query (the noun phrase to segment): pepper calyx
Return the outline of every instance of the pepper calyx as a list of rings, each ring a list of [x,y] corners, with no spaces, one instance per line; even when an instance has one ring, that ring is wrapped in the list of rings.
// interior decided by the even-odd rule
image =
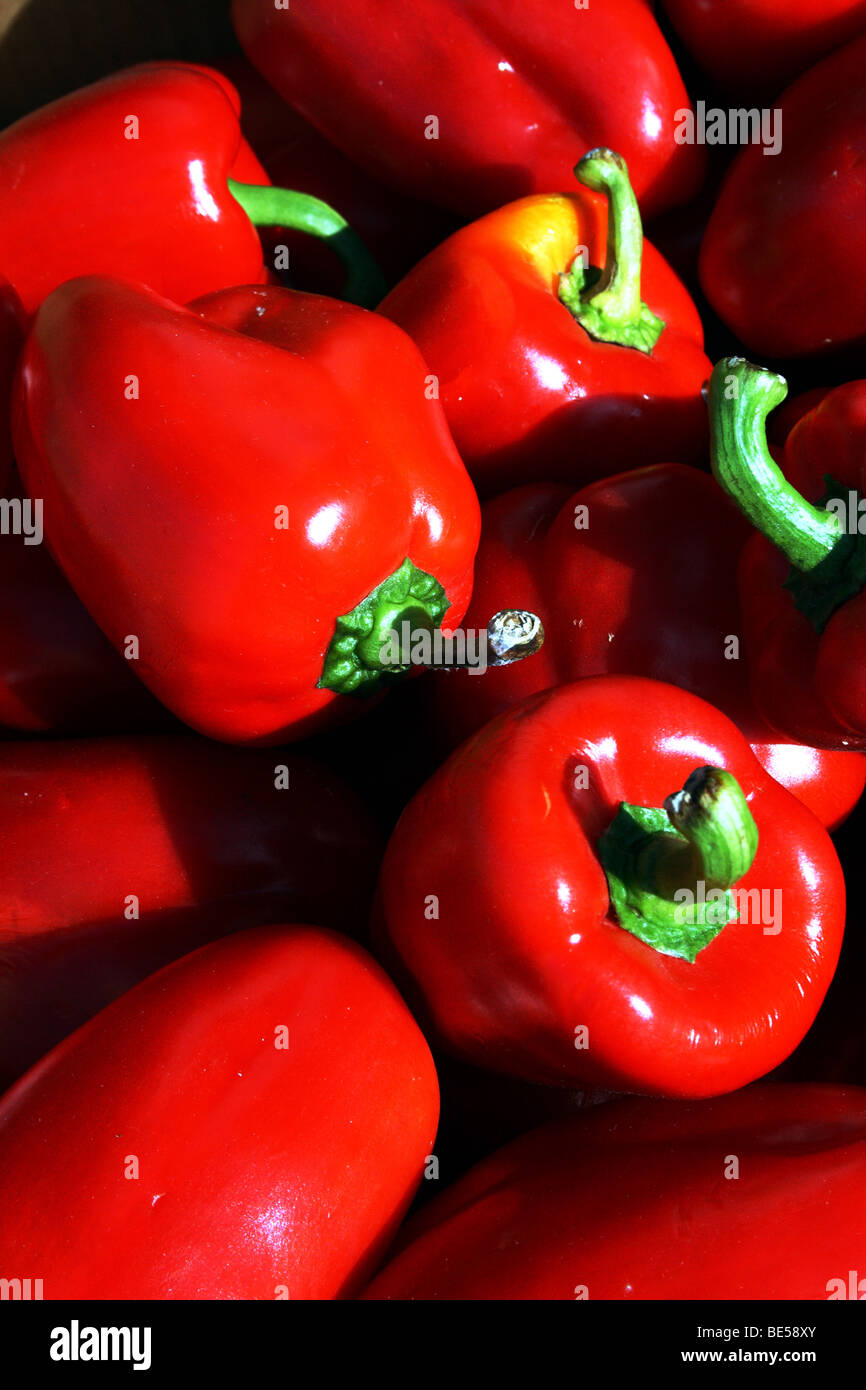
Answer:
[[[378,585],[349,612],[337,617],[333,635],[327,648],[317,688],[330,689],[337,693],[364,696],[375,694],[384,684],[403,677],[411,665],[392,658],[395,644],[399,647],[404,624],[408,622],[410,632],[431,632],[439,626],[450,605],[443,587],[435,577],[419,568],[407,557],[396,570]]]

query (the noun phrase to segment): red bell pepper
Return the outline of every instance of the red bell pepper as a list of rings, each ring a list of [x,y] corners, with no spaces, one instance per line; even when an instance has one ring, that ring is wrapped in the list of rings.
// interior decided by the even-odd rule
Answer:
[[[774,462],[766,442],[766,416],[787,394],[784,378],[736,358],[722,360],[714,370],[710,390],[713,472],[760,532],[745,548],[740,565],[740,582],[752,694],[763,719],[788,736],[827,748],[864,749],[866,745],[866,547],[862,498],[866,489],[866,382],[851,382],[832,391],[794,426],[785,444],[784,471]]]
[[[0,277],[0,493],[7,495],[5,490],[13,468],[13,455],[9,425],[11,391],[15,367],[23,338],[23,310],[17,295],[9,283]]]
[[[778,103],[784,139],[779,154],[765,157],[761,145],[748,145],[736,158],[708,225],[700,256],[700,280],[711,305],[742,342],[756,353],[788,358],[862,341],[866,335],[866,277],[862,275],[863,247],[862,228],[866,219],[866,183],[862,176],[862,162],[866,155],[866,90],[862,78],[866,60],[866,34],[819,63],[784,92]],[[809,248],[813,274],[803,274],[803,247]]]
[[[603,143],[621,150],[632,169],[636,190],[647,213],[689,199],[703,174],[703,147],[676,144],[676,114],[690,104],[676,64],[645,0],[605,0],[605,4],[554,9],[544,0],[420,0],[408,7],[399,0],[349,0],[338,8],[327,0],[276,8],[271,0],[234,0],[234,28],[248,57],[277,91],[359,165],[399,189],[473,216],[530,192],[549,193],[567,185],[576,152]]]
[[[857,1088],[764,1085],[706,1102],[662,1104],[641,1099],[624,1100],[528,1134],[485,1160],[409,1222],[392,1260],[362,1295],[367,1300],[550,1300],[822,1300],[864,1296],[858,1287],[850,1293],[849,1270],[861,1269],[866,1229],[866,1092]]]
[[[424,1039],[390,982],[360,947],[318,928],[276,926],[239,934],[195,952],[137,986],[67,1040],[7,1094],[0,1106],[0,1193],[5,1211],[0,1256],[4,1270],[39,1271],[45,1299],[330,1299],[351,1294],[373,1270],[422,1176],[435,1136],[438,1102],[435,1068]]]
[[[712,706],[672,686],[635,677],[600,677],[546,691],[514,707],[461,746],[408,805],[391,838],[380,876],[375,924],[384,957],[446,1049],[476,1064],[538,1082],[685,1097],[721,1094],[763,1075],[792,1051],[814,1018],[837,964],[844,920],[844,880],[830,837],[814,816],[763,771],[736,727]]]
[[[360,270],[361,280],[352,279],[348,293],[374,302],[385,289],[343,219],[303,195],[268,189],[268,177],[240,133],[240,98],[231,83],[220,72],[188,63],[148,63],[122,71],[27,115],[0,134],[0,265],[31,315],[49,292],[68,278],[95,272],[139,281],[181,303],[219,288],[263,282],[268,277],[255,224],[271,225],[275,219],[323,235]]]
[[[672,682],[713,703],[738,724],[764,768],[832,829],[852,811],[866,784],[866,758],[861,754],[815,749],[774,734],[758,714],[750,695],[737,586],[737,562],[750,531],[735,508],[721,499],[712,477],[675,463],[637,470],[591,484],[572,495],[568,488],[539,484],[513,490],[485,504],[472,599],[464,621],[467,629],[478,625],[482,615],[515,603],[538,614],[545,629],[542,651],[521,663],[489,669],[482,680],[463,670],[429,684],[427,695],[434,712],[433,726],[449,749],[504,710],[532,693],[589,676],[631,674]]]
[[[685,463],[699,458],[706,446],[706,414],[700,391],[712,368],[703,351],[703,331],[696,308],[681,282],[652,247],[643,243],[640,216],[621,157],[608,150],[594,150],[577,165],[574,173],[588,188],[605,192],[610,203],[610,217],[596,197],[584,193],[523,199],[460,230],[427,257],[387,296],[379,310],[412,335],[437,379],[439,392],[459,451],[482,493],[488,494],[530,479],[584,481],[641,464],[675,458]]]
[[[784,0],[663,0],[664,8],[682,40],[701,66],[722,84],[729,87],[778,91],[826,54],[866,30],[866,1],[857,0]]]
[[[295,916],[350,930],[366,915],[381,851],[379,833],[355,797],[336,777],[296,754],[229,749],[189,736],[142,737],[5,744],[0,759],[0,820],[5,866],[0,902],[0,1087],[9,1083],[75,1027],[151,971],[225,932]]]
[[[131,663],[119,656],[87,612],[50,557],[44,544],[31,544],[23,535],[0,535],[0,679],[0,726],[30,732],[102,733],[144,731],[170,727],[175,721],[135,676]],[[14,477],[6,498],[18,497],[21,490]]]
[[[136,671],[163,703],[200,732],[233,742],[278,742],[354,713],[396,674],[381,656],[386,632],[406,619],[421,627],[457,626],[468,602],[479,529],[478,500],[447,430],[440,403],[425,397],[426,367],[410,339],[386,320],[343,303],[266,286],[226,291],[181,309],[143,288],[95,277],[66,283],[43,304],[25,346],[19,378],[16,442],[19,464],[30,494],[45,499],[45,534],[58,563],[99,625],[122,651],[132,634],[140,643]]]

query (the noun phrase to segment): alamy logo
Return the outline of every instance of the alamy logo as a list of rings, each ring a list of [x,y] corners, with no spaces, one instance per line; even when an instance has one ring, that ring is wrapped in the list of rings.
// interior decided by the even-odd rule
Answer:
[[[712,887],[708,889],[706,880],[697,880],[695,891],[689,888],[677,889],[673,896],[676,904],[674,919],[680,925],[698,925],[702,920],[711,925],[725,926],[731,919],[731,907],[735,918],[745,924],[762,925],[764,935],[778,935],[782,929],[782,893],[780,889],[750,889],[736,888],[724,890]]]
[[[57,1361],[132,1361],[134,1370],[148,1370],[151,1365],[151,1327],[80,1327],[78,1320],[72,1320],[69,1327],[58,1326],[51,1330],[50,1358]]]
[[[43,499],[0,498],[0,535],[20,535],[24,537],[24,544],[29,545],[41,544],[43,539]]]
[[[24,1301],[44,1299],[42,1279],[20,1278],[0,1278],[0,1301],[7,1300],[17,1300]]]
[[[777,156],[782,149],[782,108],[723,109],[712,107],[708,109],[705,101],[699,100],[694,111],[690,108],[681,108],[675,113],[676,125],[674,137],[677,144],[724,145],[762,144],[764,155]]]
[[[414,666],[468,669],[469,674],[483,674],[488,666],[500,666],[521,660],[539,650],[544,641],[544,629],[539,616],[526,610],[509,609],[499,611],[493,615],[485,629],[441,629],[413,628],[411,622],[404,620],[398,630],[392,627],[379,651],[379,660],[384,669],[398,671]]]
[[[414,628],[410,622],[403,620],[398,631],[392,628],[380,651],[380,660],[383,666],[390,669],[398,669],[414,665],[427,667],[436,666],[460,666],[469,668],[470,674],[485,673],[488,663],[488,629],[459,629],[447,631],[438,628],[432,631],[422,628]]]
[[[828,1301],[841,1300],[853,1300],[862,1301],[866,1300],[866,1278],[860,1278],[857,1270],[849,1270],[847,1281],[841,1277],[832,1278],[826,1282]]]

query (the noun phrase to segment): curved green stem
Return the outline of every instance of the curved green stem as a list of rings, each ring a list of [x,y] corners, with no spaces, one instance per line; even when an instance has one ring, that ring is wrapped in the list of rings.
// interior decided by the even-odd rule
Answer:
[[[716,478],[750,522],[782,552],[796,570],[807,572],[824,562],[840,541],[840,519],[833,513],[812,505],[788,482],[770,454],[766,437],[766,417],[787,396],[787,385],[783,377],[734,356],[722,360],[714,367],[710,382],[709,401],[712,470]]]
[[[742,791],[733,775],[720,768],[702,767],[691,773],[682,789],[667,798],[663,808],[641,807],[623,802],[600,843],[599,853],[608,881],[612,906],[621,926],[658,951],[692,961],[737,914],[731,888],[751,868],[758,846],[758,830]]]
[[[666,798],[664,806],[672,825],[694,847],[701,878],[715,886],[725,888],[733,886],[750,868],[757,850],[758,831],[742,790],[732,774],[722,769],[704,766],[692,772],[681,790]]]
[[[373,309],[387,293],[387,284],[378,265],[362,241],[340,214],[326,203],[310,195],[274,187],[245,184],[229,179],[228,188],[256,227],[281,227],[304,232],[324,240],[340,258],[347,272],[342,293],[347,301]]]
[[[650,354],[665,328],[664,322],[641,301],[641,278],[643,235],[639,207],[630,183],[626,164],[621,156],[606,148],[599,148],[588,153],[575,167],[575,175],[586,187],[606,195],[609,202],[606,262],[602,272],[584,266],[578,257],[569,271],[560,276],[559,298],[590,336],[598,340],[636,348]]]

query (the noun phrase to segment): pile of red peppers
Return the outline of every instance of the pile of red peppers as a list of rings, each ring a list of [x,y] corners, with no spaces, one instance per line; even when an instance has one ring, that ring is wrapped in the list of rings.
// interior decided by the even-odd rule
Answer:
[[[233,1],[237,50],[219,67],[167,58],[116,71],[28,113],[0,132],[0,930],[0,1272],[5,1293],[38,1272],[45,1300],[826,1300],[865,1296],[866,1152],[862,829],[866,778],[866,5],[849,0],[602,0],[560,7],[543,0]]]

